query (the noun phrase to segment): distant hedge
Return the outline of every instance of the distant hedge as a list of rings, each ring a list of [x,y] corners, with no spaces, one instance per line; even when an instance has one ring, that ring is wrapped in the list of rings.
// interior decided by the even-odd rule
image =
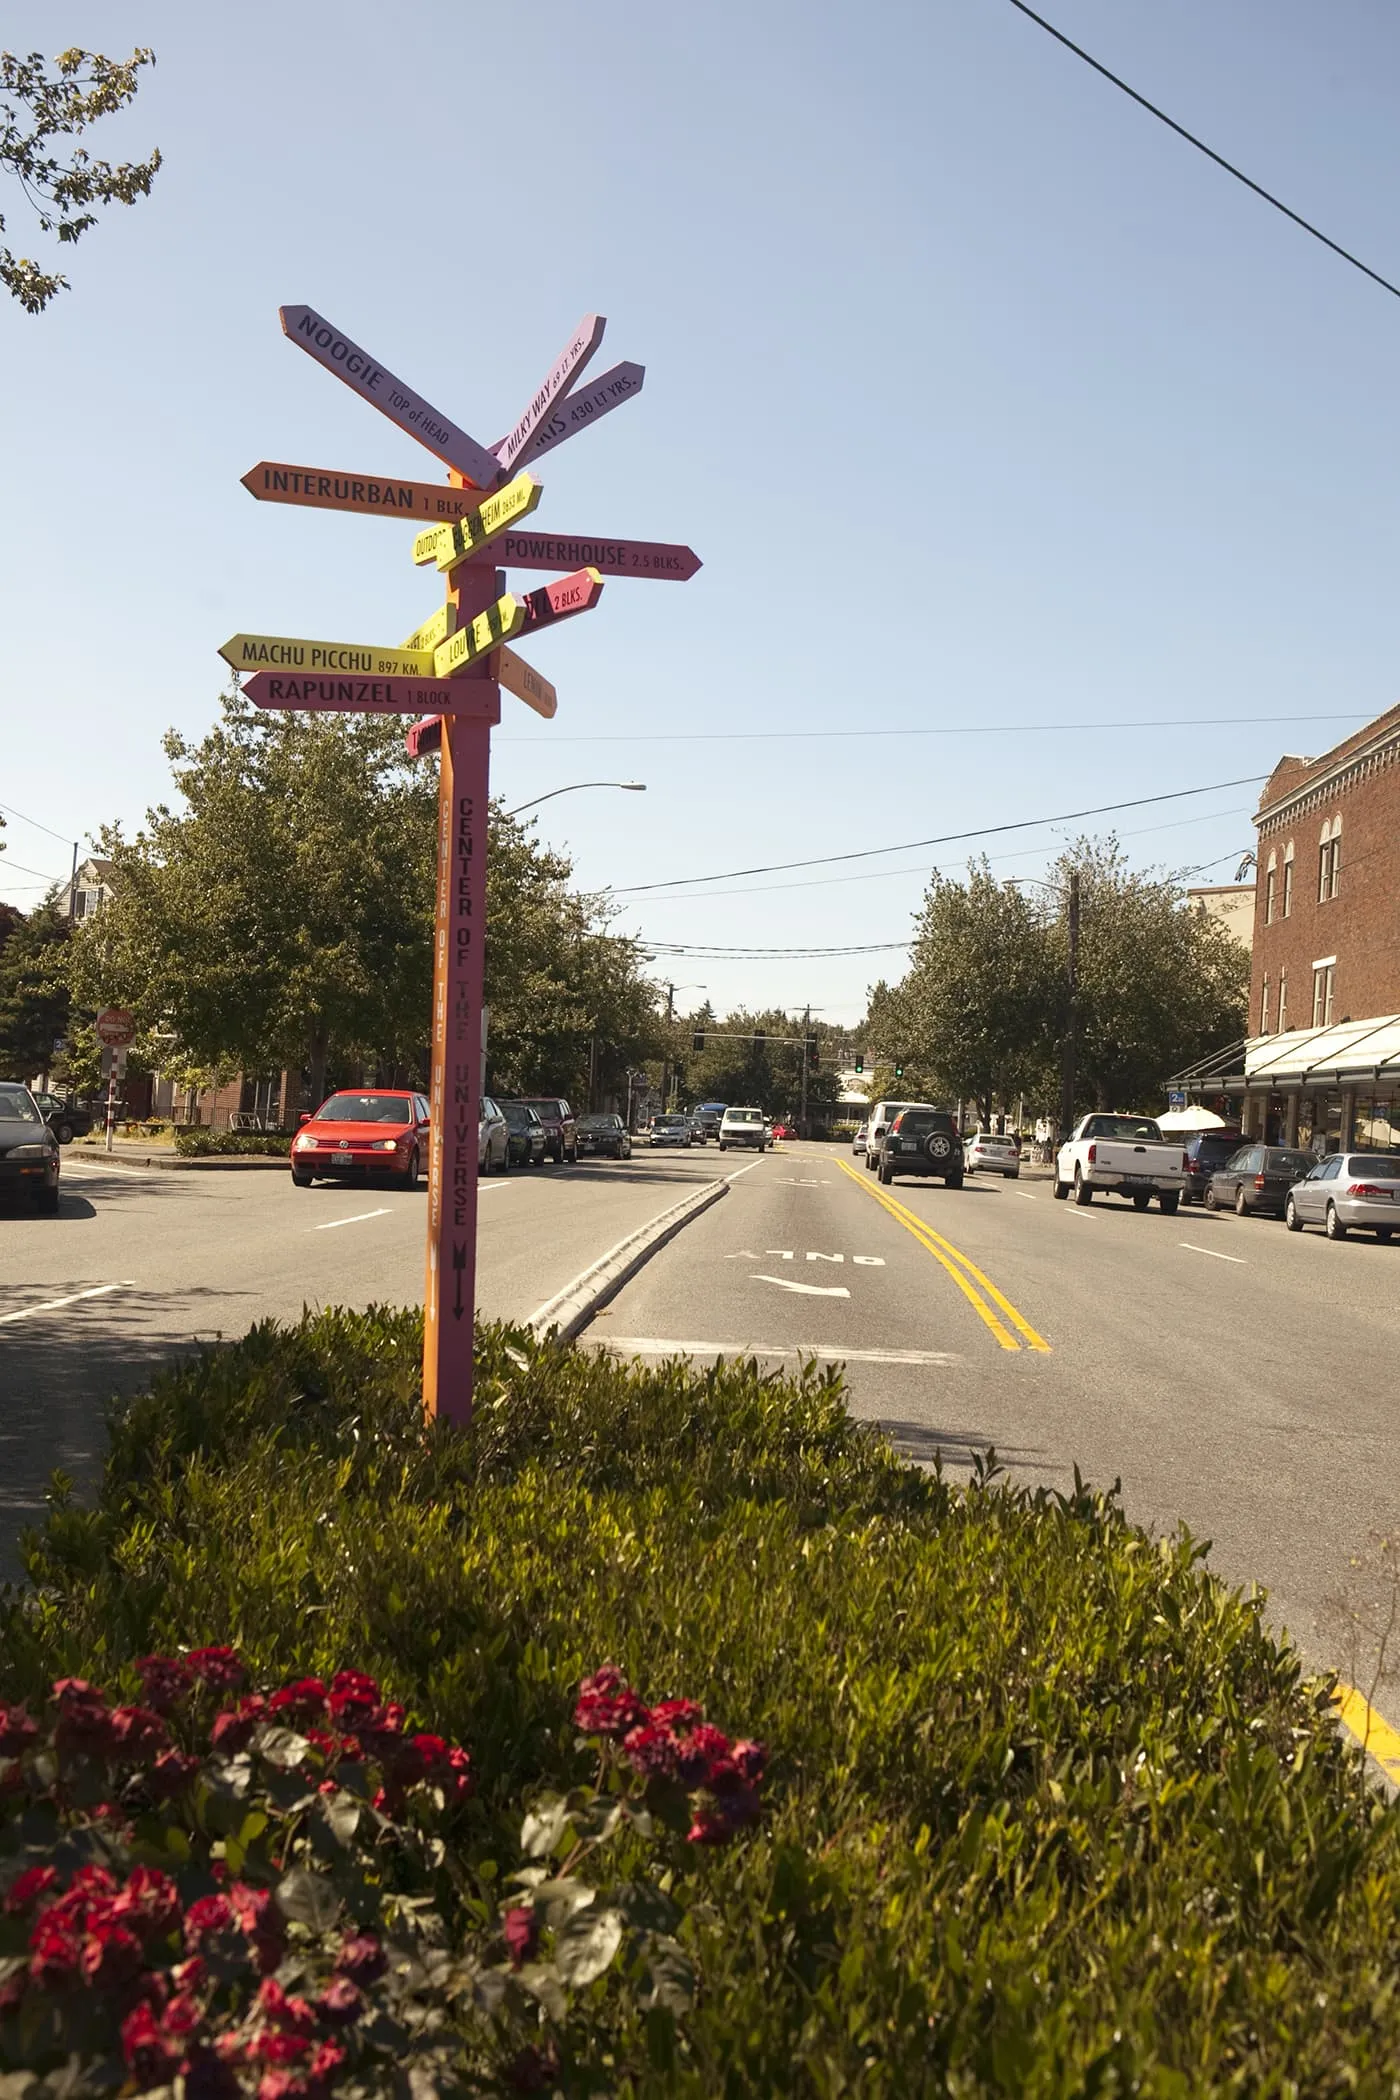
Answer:
[[[176,1131],[174,1141],[176,1153],[181,1156],[192,1157],[222,1155],[289,1156],[292,1142],[291,1134],[235,1132],[227,1130],[183,1129]]]
[[[516,1858],[522,1808],[597,1773],[572,1719],[578,1680],[606,1658],[652,1698],[682,1691],[768,1744],[760,1818],[734,1842],[667,1877],[677,1946],[699,1980],[693,2006],[663,2004],[622,1956],[560,2028],[541,2006],[542,2091],[657,2096],[767,2096],[1335,2094],[1391,2092],[1400,2039],[1400,1822],[1335,1732],[1326,1693],[1264,1626],[1259,1603],[1222,1587],[1188,1535],[1156,1542],[1126,1522],[1115,1495],[1019,1489],[986,1461],[965,1490],[899,1461],[883,1438],[851,1421],[838,1375],[767,1376],[756,1366],[631,1365],[492,1325],[479,1335],[478,1415],[469,1433],[421,1427],[417,1314],[327,1312],[181,1364],[117,1414],[99,1507],[85,1512],[62,1496],[26,1548],[31,1587],[0,1602],[0,1697],[41,1701],[55,1677],[134,1683],[138,1657],[229,1641],[263,1682],[366,1670],[425,1727],[470,1746],[475,1785],[470,1861]],[[464,1920],[495,1911],[465,1855],[447,1854]]]

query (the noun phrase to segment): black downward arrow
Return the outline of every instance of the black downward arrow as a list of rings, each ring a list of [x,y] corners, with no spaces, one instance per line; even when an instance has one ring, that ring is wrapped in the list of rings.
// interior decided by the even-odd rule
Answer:
[[[464,1313],[463,1294],[463,1277],[466,1265],[467,1249],[465,1244],[453,1244],[452,1259],[455,1276],[455,1301],[453,1310],[454,1318],[460,1320]]]

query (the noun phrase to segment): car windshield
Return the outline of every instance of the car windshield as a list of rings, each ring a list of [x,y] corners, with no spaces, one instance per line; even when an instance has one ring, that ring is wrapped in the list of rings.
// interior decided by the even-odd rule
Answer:
[[[951,1118],[946,1113],[930,1110],[907,1110],[901,1112],[895,1121],[894,1127],[905,1133],[913,1131],[925,1131],[937,1128],[951,1129]]]
[[[984,1132],[978,1132],[975,1141],[980,1145],[1003,1146],[1010,1144],[1011,1140],[1006,1136],[998,1133]]]
[[[664,1113],[656,1116],[654,1120],[658,1126],[677,1127],[687,1127],[689,1120],[687,1116],[675,1113]]]
[[[762,1111],[754,1109],[730,1109],[726,1111],[725,1119],[734,1123],[750,1124],[761,1123],[764,1119]]]
[[[1265,1160],[1266,1171],[1275,1172],[1284,1172],[1300,1176],[1308,1172],[1314,1163],[1311,1155],[1302,1151],[1283,1148],[1271,1148],[1266,1151]]]
[[[1350,1176],[1381,1180],[1400,1180],[1400,1154],[1379,1155],[1349,1155],[1344,1171]]]
[[[1155,1120],[1122,1115],[1100,1114],[1088,1118],[1081,1135],[1086,1138],[1138,1142],[1163,1142],[1162,1133]]]
[[[620,1126],[620,1118],[614,1115],[604,1114],[588,1114],[579,1119],[578,1126],[579,1130],[612,1130]]]
[[[1203,1162],[1230,1159],[1240,1147],[1239,1135],[1203,1137],[1198,1143],[1198,1159]]]
[[[42,1119],[27,1090],[21,1087],[0,1085],[0,1120],[32,1125],[39,1124]]]
[[[531,1107],[541,1116],[560,1116],[564,1111],[564,1104],[556,1097],[522,1097],[525,1105]]]
[[[410,1102],[402,1097],[373,1093],[347,1093],[331,1096],[316,1113],[314,1120],[333,1122],[405,1124],[410,1121]]]
[[[533,1127],[540,1119],[527,1104],[519,1103],[502,1104],[502,1113],[510,1126],[517,1129]]]

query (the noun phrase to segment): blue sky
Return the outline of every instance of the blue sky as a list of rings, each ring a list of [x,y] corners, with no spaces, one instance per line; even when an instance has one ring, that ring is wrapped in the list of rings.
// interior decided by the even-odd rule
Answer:
[[[6,503],[0,509],[4,739],[0,801],[68,838],[141,812],[169,790],[161,732],[199,733],[216,714],[222,641],[238,629],[393,644],[432,609],[440,586],[410,562],[404,525],[254,503],[238,480],[259,458],[438,479],[437,463],[282,339],[277,305],[309,302],[485,442],[509,425],[584,311],[609,316],[595,369],[631,357],[648,367],[642,396],[541,462],[540,529],[688,540],[706,564],[690,585],[611,582],[597,612],[536,641],[532,658],[562,696],[548,725],[511,701],[494,746],[494,785],[515,802],[576,779],[642,778],[647,795],[573,794],[541,811],[541,834],[572,849],[583,883],[618,888],[622,926],[659,941],[782,947],[904,940],[935,853],[640,897],[632,886],[966,830],[1268,771],[1281,750],[1317,751],[1395,700],[1399,304],[1296,231],[1107,86],[1002,0],[888,0],[860,9],[796,0],[643,10],[247,1],[235,10],[161,0],[19,0],[0,31],[10,49],[153,44],[159,57],[132,110],[93,137],[100,153],[165,152],[152,198],[114,214],[66,256],[73,287],[40,319],[2,310]],[[1379,0],[1052,0],[1059,25],[1382,271],[1397,273],[1395,101],[1400,18]],[[717,1001],[813,1006],[853,1019],[890,956],[656,965]],[[1229,876],[1252,835],[1248,787],[1117,819],[1133,858]],[[28,905],[69,859],[62,843],[10,816],[0,894]],[[1038,875],[1065,836],[1043,826],[988,845],[1003,873]],[[35,253],[21,201],[4,197],[12,245]],[[1233,716],[1335,718],[1228,725]]]

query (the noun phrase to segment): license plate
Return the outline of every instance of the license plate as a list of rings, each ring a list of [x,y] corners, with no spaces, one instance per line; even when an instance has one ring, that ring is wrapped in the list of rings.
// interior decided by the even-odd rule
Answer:
[[[1121,1184],[1124,1189],[1136,1193],[1153,1191],[1155,1186],[1151,1181],[1140,1178],[1125,1177]]]

